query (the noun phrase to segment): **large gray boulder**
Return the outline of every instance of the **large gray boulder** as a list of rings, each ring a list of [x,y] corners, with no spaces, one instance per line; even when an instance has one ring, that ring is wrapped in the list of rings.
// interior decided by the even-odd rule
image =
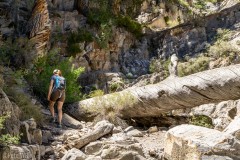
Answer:
[[[81,148],[87,144],[91,142],[95,141],[105,135],[111,133],[114,127],[115,126],[107,121],[99,121],[94,127],[92,132],[88,133],[85,135],[81,137],[77,136],[78,135],[74,135],[72,136],[67,138],[65,144],[69,148],[76,148],[80,149]]]
[[[32,144],[40,144],[41,146],[42,142],[42,130],[36,128],[37,126],[37,125],[34,119],[32,118],[30,119],[25,121],[21,123],[20,129],[21,135],[22,133],[21,141],[25,143]]]
[[[166,133],[164,149],[164,158],[171,160],[194,160],[199,159],[203,160],[205,156],[206,157],[215,156],[219,157],[224,156],[234,159],[240,159],[240,152],[239,154],[240,145],[239,141],[229,134],[215,130],[197,126],[191,125],[181,125],[171,129]]]
[[[73,148],[67,152],[62,158],[61,160],[85,160],[87,157],[87,155],[86,155],[81,151],[79,149]]]
[[[238,135],[240,132],[240,117],[236,117],[223,131],[224,132],[225,132],[234,136]],[[240,135],[239,137],[236,137],[240,139]]]
[[[36,160],[40,160],[42,155],[46,154],[45,153],[45,148],[41,146],[37,145],[30,145],[26,146],[9,146],[4,148],[0,150],[0,159],[3,160]]]
[[[4,127],[5,127],[5,129],[1,131],[0,130],[0,134],[5,133],[9,133],[13,135],[18,135],[19,133],[20,123],[19,119],[20,111],[18,107],[15,103],[11,103],[11,102],[7,96],[1,88],[0,89],[0,116],[6,115],[6,114],[10,113],[10,114],[9,118],[6,119]]]

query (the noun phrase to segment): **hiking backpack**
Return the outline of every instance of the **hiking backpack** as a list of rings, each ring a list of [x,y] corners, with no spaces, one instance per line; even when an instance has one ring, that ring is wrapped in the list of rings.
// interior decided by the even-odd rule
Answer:
[[[55,80],[54,78],[55,82],[55,88],[59,90],[64,90],[66,87],[66,82],[64,77],[59,76],[55,76]]]

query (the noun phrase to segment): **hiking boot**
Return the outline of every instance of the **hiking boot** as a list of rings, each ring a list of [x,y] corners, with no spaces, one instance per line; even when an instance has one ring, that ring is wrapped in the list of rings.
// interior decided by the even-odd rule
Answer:
[[[62,126],[63,125],[59,124],[58,123],[57,128],[62,128]]]
[[[55,123],[56,121],[55,117],[51,117],[50,122],[51,123]]]

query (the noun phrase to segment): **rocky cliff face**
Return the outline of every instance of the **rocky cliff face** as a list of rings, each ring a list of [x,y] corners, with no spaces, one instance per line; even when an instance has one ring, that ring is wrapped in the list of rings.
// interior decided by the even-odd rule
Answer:
[[[37,55],[43,53],[43,49],[56,48],[60,48],[60,53],[65,56],[71,56],[69,48],[78,51],[73,53],[75,57],[73,62],[76,67],[80,66],[85,67],[87,75],[91,75],[97,72],[102,72],[103,76],[96,76],[96,80],[88,83],[88,79],[80,79],[87,85],[96,85],[100,81],[102,86],[108,82],[101,77],[107,77],[104,73],[111,72],[120,72],[129,78],[136,78],[149,72],[149,62],[152,57],[159,57],[166,58],[175,53],[182,58],[186,55],[192,56],[198,53],[204,49],[208,43],[214,42],[214,37],[218,28],[222,28],[235,29],[239,27],[239,3],[230,4],[227,0],[224,8],[221,11],[203,18],[196,18],[188,22],[194,15],[187,12],[195,7],[193,1],[188,1],[186,6],[178,1],[174,3],[167,1],[146,0],[140,1],[121,1],[117,0],[106,3],[102,0],[101,1],[73,0],[45,0],[32,1],[22,1],[18,3],[15,1],[4,1],[0,3],[1,14],[0,19],[1,23],[0,30],[0,34],[2,38],[23,36],[28,36],[36,48],[38,54],[32,53]],[[126,27],[126,25],[121,27],[109,24],[111,22],[91,24],[89,19],[94,19],[98,22],[101,17],[89,17],[88,13],[99,9],[104,5],[108,6],[114,15],[120,14],[131,17],[149,28],[142,27],[142,32],[145,34],[140,38],[136,38]],[[83,39],[73,44],[68,43],[70,33],[78,33],[80,28],[83,33],[89,32],[92,36],[92,40]],[[212,7],[214,11],[222,7]],[[101,47],[101,43],[104,43],[105,47]],[[175,28],[166,29],[173,26]],[[81,33],[79,37],[84,37]]]
[[[153,36],[151,40],[152,48],[154,48],[152,53],[156,56],[160,55],[164,57],[168,57],[174,53],[175,53],[182,58],[186,55],[192,56],[197,53],[198,53],[204,49],[208,43],[213,43],[215,39],[214,38],[219,28],[235,30],[239,28],[240,16],[239,11],[240,3],[237,4],[218,13],[213,14],[206,17],[200,18],[195,19],[190,22],[181,25],[174,28],[153,34]]]
[[[49,12],[48,14],[47,4],[46,0],[37,0],[35,4],[32,12],[31,17],[28,22],[29,30],[29,37],[31,42],[35,45],[34,47],[36,48],[38,56],[41,55],[43,55],[45,50],[47,49],[47,46],[49,42],[50,30],[51,26],[50,25]]]

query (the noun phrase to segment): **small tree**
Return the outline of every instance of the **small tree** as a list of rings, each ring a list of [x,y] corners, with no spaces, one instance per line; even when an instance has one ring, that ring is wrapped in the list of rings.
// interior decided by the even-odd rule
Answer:
[[[27,71],[26,76],[26,78],[28,81],[33,87],[34,92],[42,98],[45,99],[47,98],[48,89],[50,82],[50,78],[53,74],[53,70],[57,68],[61,70],[66,80],[67,85],[66,90],[66,103],[69,103],[77,101],[81,99],[82,95],[80,91],[80,87],[77,83],[77,79],[79,76],[84,70],[85,69],[81,67],[77,69],[73,67],[71,62],[73,58],[67,58],[61,57],[58,53],[58,49],[53,49],[46,55],[42,57],[38,58],[38,59],[35,63],[33,68],[32,69]]]

